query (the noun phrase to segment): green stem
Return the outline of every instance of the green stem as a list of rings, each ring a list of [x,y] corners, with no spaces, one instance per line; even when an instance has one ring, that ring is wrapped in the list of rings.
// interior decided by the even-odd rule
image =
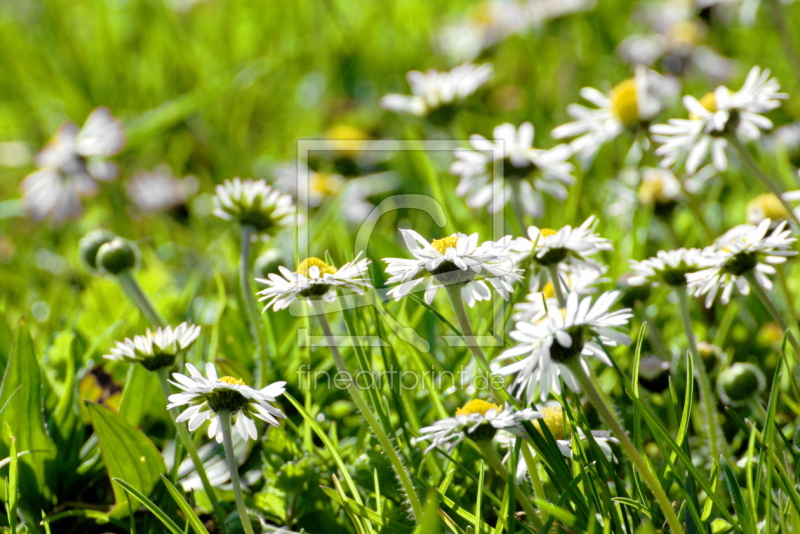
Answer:
[[[689,351],[693,361],[693,366],[699,382],[701,393],[701,401],[704,408],[711,456],[712,460],[720,458],[719,427],[716,415],[716,401],[709,378],[706,372],[704,363],[699,352],[689,313],[689,305],[686,285],[682,284],[674,288],[678,296],[680,312],[683,325],[689,346]]]
[[[566,308],[566,299],[561,284],[560,277],[558,271],[558,264],[556,263],[550,265],[547,267],[550,277],[560,308]]]
[[[732,146],[736,149],[746,167],[762,181],[766,186],[779,200],[783,204],[793,221],[800,226],[800,221],[796,216],[792,207],[782,196],[784,192],[760,167],[748,150],[734,134],[727,137]]]
[[[476,443],[486,459],[492,467],[505,481],[509,480],[509,474],[494,448],[492,440],[478,440]],[[526,495],[515,481],[514,485],[516,498],[520,504],[536,530],[540,531],[542,527],[541,519],[531,503],[529,496]],[[523,443],[523,447],[528,446]]]
[[[165,320],[151,302],[138,283],[133,275],[132,270],[128,269],[116,276],[118,281],[129,298],[134,304],[147,318],[150,323],[155,327],[166,327],[167,324]]]
[[[524,440],[521,446],[522,454],[533,486],[534,492],[536,497],[542,500],[546,500],[546,496],[543,485],[539,476],[538,471],[537,459],[533,455],[527,443]]]
[[[203,463],[192,439],[185,425],[176,421],[179,415],[177,408],[171,408],[169,412],[180,441],[190,457],[201,480],[204,489],[216,513],[218,509],[218,500],[214,489],[209,480]],[[162,367],[156,372],[164,396],[168,399],[172,392],[168,379],[166,367]]]
[[[526,213],[522,204],[522,196],[520,190],[520,183],[519,179],[512,179],[512,203],[519,229],[520,235],[527,235],[526,228],[525,217]]]
[[[497,393],[502,388],[494,386],[492,379],[491,368],[482,350],[478,345],[466,312],[461,291],[462,286],[459,284],[453,284],[445,286],[455,312],[466,343],[486,377],[487,383],[493,394],[500,401],[502,396]]]
[[[648,485],[660,507],[671,529],[673,534],[684,534],[683,529],[669,499],[655,474],[641,456],[614,413],[612,408],[607,404],[591,379],[584,369],[580,356],[576,356],[564,362],[576,378],[592,404],[608,426],[612,433],[619,441],[621,446],[633,463],[635,467]]]
[[[351,376],[335,342],[333,334],[323,308],[318,301],[313,301],[314,309],[324,335],[328,341],[333,358],[338,370],[346,377],[347,389],[357,406],[377,437],[396,473],[410,503],[415,518],[421,518],[423,510],[410,476],[384,429],[361,394]]]
[[[796,307],[790,290],[788,284],[788,279],[786,273],[784,264],[779,264],[775,266],[777,271],[781,288],[784,294],[784,297],[787,303],[793,320],[795,325],[800,325],[800,318],[798,317]]]
[[[234,455],[231,432],[231,413],[228,409],[216,412],[220,420],[223,437],[223,442],[227,461],[231,476],[237,509],[241,520],[242,525],[246,534],[255,534],[244,502],[236,460]]]
[[[268,383],[269,369],[269,351],[262,318],[258,310],[253,290],[251,285],[250,262],[250,256],[251,242],[254,231],[252,227],[245,225],[242,229],[242,239],[240,265],[240,287],[242,298],[246,307],[250,333],[259,350],[258,358],[259,364],[259,383],[262,387]]]
[[[748,281],[750,286],[755,292],[769,312],[774,320],[779,326],[783,332],[787,335],[788,339],[794,350],[796,355],[800,355],[800,345],[779,311],[755,277],[754,272],[751,270],[744,275]]]

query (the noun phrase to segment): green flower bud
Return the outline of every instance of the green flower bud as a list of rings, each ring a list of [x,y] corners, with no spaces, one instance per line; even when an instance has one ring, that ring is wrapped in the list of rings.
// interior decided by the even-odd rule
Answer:
[[[763,372],[757,367],[751,364],[747,363],[736,362],[719,374],[718,381],[718,391],[720,396],[723,401],[729,404],[742,404],[751,399],[755,398],[763,392],[766,386],[766,381]]]
[[[110,231],[103,229],[96,229],[84,236],[79,242],[79,250],[81,259],[93,270],[98,269],[97,260],[98,252],[101,246],[113,240],[116,236]]]
[[[117,275],[127,270],[132,268],[137,264],[139,255],[138,247],[131,241],[118,237],[102,245],[97,252],[97,263],[101,271],[110,274]]]

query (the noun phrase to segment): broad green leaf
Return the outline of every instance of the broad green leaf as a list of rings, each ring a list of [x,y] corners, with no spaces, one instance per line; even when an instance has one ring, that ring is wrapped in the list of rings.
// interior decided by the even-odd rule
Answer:
[[[131,425],[121,416],[98,404],[90,403],[87,406],[98,439],[105,466],[111,479],[122,479],[144,494],[149,494],[153,489],[161,474],[166,472],[166,467],[160,453],[147,436]],[[127,497],[124,491],[114,485],[115,501],[118,509],[127,502]]]
[[[9,458],[10,462],[9,473],[6,492],[7,495],[6,506],[9,527],[13,533],[16,530],[17,518],[17,509],[19,486],[19,475],[16,439],[13,435],[9,425],[5,422],[5,428],[10,444],[10,454]]]

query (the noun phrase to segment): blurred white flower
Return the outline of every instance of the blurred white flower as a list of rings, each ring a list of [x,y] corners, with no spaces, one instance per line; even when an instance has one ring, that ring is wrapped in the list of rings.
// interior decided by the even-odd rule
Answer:
[[[698,271],[700,261],[703,251],[695,248],[681,248],[676,250],[666,251],[659,251],[656,256],[641,261],[629,260],[632,275],[627,279],[629,285],[636,286],[648,284],[657,285],[664,283],[670,286],[678,286],[687,284],[686,275]]]
[[[457,409],[455,417],[439,420],[429,426],[420,429],[420,436],[411,441],[415,444],[421,441],[430,441],[429,445],[424,452],[428,453],[438,446],[449,453],[462,441],[467,437],[476,441],[491,440],[499,429],[517,435],[523,435],[524,429],[520,422],[543,418],[542,414],[530,408],[518,410],[511,406],[503,407],[480,399],[476,399],[469,402],[461,408]]]
[[[477,66],[470,63],[466,63],[447,72],[440,72],[432,68],[426,73],[412,71],[407,74],[407,79],[412,91],[412,96],[396,94],[389,94],[383,97],[380,102],[381,106],[387,110],[419,116],[426,116],[435,123],[445,123],[452,119],[461,103],[492,78],[493,72],[492,66],[488,64]]]
[[[104,356],[105,359],[116,361],[124,361],[130,363],[140,363],[149,370],[155,370],[173,365],[177,357],[189,349],[199,336],[201,330],[200,326],[192,325],[185,322],[174,328],[170,326],[159,328],[154,332],[147,329],[145,335],[136,335],[133,339],[127,338],[123,342],[116,341],[116,347],[110,348],[110,354]]]
[[[429,242],[414,230],[400,229],[404,242],[415,259],[387,258],[383,260],[387,265],[386,271],[390,276],[387,284],[399,284],[387,293],[397,300],[409,294],[417,285],[425,284],[425,302],[431,304],[437,290],[450,285],[460,286],[464,300],[470,308],[478,301],[487,300],[492,296],[486,281],[507,301],[513,282],[521,279],[520,270],[516,269],[509,252],[514,240],[508,235],[496,242],[488,241],[478,245],[478,234],[467,235],[459,233]]]
[[[82,214],[81,198],[95,195],[99,191],[98,181],[111,181],[117,177],[117,166],[103,159],[121,152],[125,142],[125,136],[122,124],[114,118],[107,107],[99,107],[92,112],[80,130],[71,120],[63,123],[54,138],[36,156],[35,160],[38,170],[27,176],[20,186],[24,196],[24,204],[30,215],[35,221],[50,217],[55,224]]]
[[[577,137],[571,142],[571,147],[584,164],[588,164],[602,145],[614,139],[626,130],[636,130],[646,126],[667,104],[678,91],[678,83],[673,79],[665,77],[640,65],[636,70],[634,79],[625,80],[616,86],[606,95],[593,88],[583,88],[580,92],[581,96],[598,107],[590,108],[576,104],[568,105],[567,112],[575,121],[556,127],[551,135],[557,139]]]
[[[214,205],[214,215],[223,219],[237,222],[243,226],[252,227],[255,232],[271,236],[275,235],[284,228],[292,224],[296,211],[291,197],[271,187],[263,180],[255,180],[249,179],[242,181],[238,177],[231,180],[227,180],[222,184],[216,186],[216,194],[213,199]]]
[[[568,193],[565,185],[570,185],[575,181],[572,175],[573,165],[567,161],[572,155],[568,146],[562,144],[549,150],[533,148],[534,126],[526,121],[518,129],[508,122],[494,128],[494,142],[479,135],[470,136],[471,149],[457,148],[454,153],[457,159],[450,167],[451,172],[461,178],[456,190],[457,196],[466,197],[468,206],[474,208],[486,206],[491,213],[499,212],[515,194],[519,197],[519,204],[528,215],[537,218],[543,215],[543,200],[540,192],[546,192],[561,201],[565,200]],[[494,165],[502,166],[495,179]],[[499,189],[501,193],[497,195],[495,189]]]
[[[549,309],[547,315],[534,321],[518,321],[510,335],[519,344],[502,353],[498,361],[511,361],[498,370],[497,374],[514,376],[510,389],[519,398],[531,402],[537,391],[542,401],[551,393],[561,394],[561,378],[572,391],[580,391],[579,383],[565,363],[576,357],[593,356],[608,365],[612,365],[603,347],[630,344],[630,337],[615,330],[626,326],[632,316],[631,309],[626,309],[610,312],[610,308],[619,296],[619,290],[601,294],[593,304],[591,295],[582,299],[575,293],[568,294],[565,310],[554,307]],[[586,367],[586,363],[581,357],[580,364]]]
[[[271,307],[276,311],[286,308],[295,301],[301,299],[324,300],[329,302],[335,300],[337,287],[345,288],[358,294],[363,294],[365,289],[372,287],[367,271],[367,266],[371,263],[369,259],[361,259],[361,252],[355,259],[339,268],[326,264],[323,260],[313,257],[305,259],[298,267],[296,272],[292,272],[285,267],[279,266],[280,275],[274,273],[270,274],[268,279],[256,278],[256,281],[268,286],[257,294],[261,296],[260,301],[267,301],[263,311]]]
[[[190,376],[179,373],[173,373],[174,381],[169,381],[184,392],[170,395],[167,409],[188,406],[177,419],[178,424],[187,420],[189,430],[194,431],[206,421],[212,422],[208,428],[208,436],[221,443],[223,439],[222,424],[218,414],[221,410],[231,412],[231,422],[243,440],[257,439],[257,430],[254,420],[256,418],[273,426],[279,426],[278,418],[286,418],[282,412],[270,404],[285,391],[285,382],[276,382],[259,390],[249,387],[241,380],[226,376],[218,378],[214,365],[209,361],[206,365],[206,378],[190,363],[185,364]]]
[[[198,189],[198,181],[194,176],[188,176],[180,180],[174,176],[168,165],[161,164],[151,171],[141,171],[135,174],[126,185],[127,193],[140,210],[147,212],[164,211],[183,206],[187,203],[188,198],[196,193]]]
[[[670,119],[668,124],[653,125],[650,129],[654,140],[663,144],[655,153],[663,157],[662,166],[671,167],[685,160],[686,172],[693,175],[710,154],[714,167],[721,172],[727,169],[726,150],[729,136],[735,135],[743,141],[754,140],[761,136],[761,130],[770,130],[773,126],[772,122],[761,114],[780,107],[780,100],[789,96],[778,92],[780,86],[776,78],[771,78],[769,69],[763,71],[757,66],[750,70],[743,86],[738,92],[732,92],[724,86],[719,86],[713,93],[709,93],[699,100],[689,95],[683,97],[683,102],[690,115],[690,119]]]

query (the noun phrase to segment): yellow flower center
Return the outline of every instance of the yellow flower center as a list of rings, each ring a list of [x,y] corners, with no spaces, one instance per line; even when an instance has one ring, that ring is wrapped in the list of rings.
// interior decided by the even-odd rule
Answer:
[[[342,152],[348,155],[352,155],[358,152],[366,143],[369,138],[365,132],[358,128],[350,125],[343,124],[339,124],[333,126],[326,131],[325,136],[328,141],[328,145],[331,149]]]
[[[234,378],[229,376],[224,376],[220,378],[219,377],[219,381],[231,385],[237,385],[244,386],[245,384],[244,380]]]
[[[431,242],[431,246],[441,254],[445,255],[447,248],[456,248],[458,241],[458,236],[454,235],[440,239],[435,239]]]
[[[622,82],[612,89],[609,96],[611,112],[624,126],[629,127],[633,126],[639,122],[639,110],[638,106],[636,81],[633,78]]]
[[[542,408],[539,410],[545,417],[535,422],[541,427],[542,424],[546,425],[550,432],[556,440],[562,440],[567,438],[567,431],[563,415],[563,408],[560,406],[548,406]]]
[[[304,260],[298,267],[296,273],[300,274],[306,277],[309,277],[309,272],[312,267],[319,267],[320,275],[329,274],[335,274],[338,269],[334,266],[330,266],[318,258],[314,257],[311,257]]]
[[[477,413],[484,417],[488,411],[493,409],[499,412],[502,411],[502,407],[484,400],[476,399],[469,402],[461,408],[456,409],[456,416],[473,414]]]
[[[789,218],[790,214],[779,198],[774,193],[767,193],[756,196],[746,205],[747,220],[755,224],[760,223],[763,219],[768,218],[773,221],[777,221]]]
[[[677,45],[684,45],[693,46],[702,42],[703,38],[703,28],[695,22],[688,20],[675,23],[670,29],[668,37]]]
[[[699,103],[708,111],[711,113],[716,113],[718,110],[715,92],[710,92],[699,99]],[[689,114],[690,119],[697,120],[700,118],[694,112]]]
[[[557,231],[550,228],[544,228],[540,229],[540,234],[542,237],[546,237],[557,234]]]
[[[552,283],[553,282],[547,282],[543,288],[542,287],[542,292],[546,300],[547,299],[551,299],[556,298],[556,295],[554,287]]]
[[[328,196],[336,194],[341,189],[342,181],[340,176],[333,174],[315,172],[310,175],[310,189],[315,192]]]

